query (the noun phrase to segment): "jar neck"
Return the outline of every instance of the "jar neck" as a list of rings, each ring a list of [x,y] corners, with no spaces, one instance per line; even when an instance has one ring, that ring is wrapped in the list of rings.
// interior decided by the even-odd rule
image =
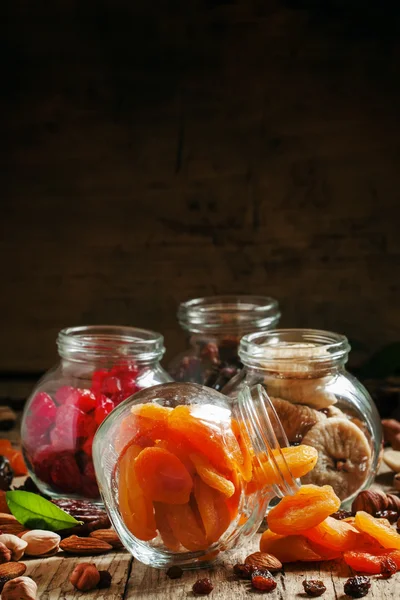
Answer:
[[[319,330],[305,329],[279,329],[266,332],[250,334],[243,337],[240,342],[239,355],[245,366],[282,377],[304,378],[319,376],[343,369],[348,357],[350,346],[346,337],[336,333]]]
[[[162,335],[156,332],[137,328],[113,326],[83,326],[64,329],[59,332],[57,340],[58,351],[61,358],[67,361],[84,363],[91,362],[103,365],[128,362],[133,362],[139,365],[148,365],[157,364],[161,359],[165,351]]]
[[[254,331],[263,331],[277,325],[280,315],[277,301],[269,297],[253,296],[215,296],[194,299],[180,304],[178,311],[178,319],[182,327],[192,334],[208,335],[216,337],[231,336],[241,337],[247,333]]]
[[[238,395],[234,409],[238,421],[244,429],[254,451],[254,456],[258,458],[258,467],[264,472],[267,483],[271,476],[271,468],[273,472],[272,479],[274,483],[271,484],[273,491],[278,498],[297,492],[298,484],[291,473],[281,449],[289,445],[287,438],[280,420],[268,395],[260,384],[251,388],[245,386]],[[268,462],[269,474],[264,468]]]

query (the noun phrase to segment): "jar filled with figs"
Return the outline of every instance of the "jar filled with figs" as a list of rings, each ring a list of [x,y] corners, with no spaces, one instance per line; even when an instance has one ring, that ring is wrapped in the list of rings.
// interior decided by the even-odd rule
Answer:
[[[278,302],[272,298],[261,296],[243,296],[216,296],[193,299],[180,304],[178,311],[178,319],[181,326],[188,333],[188,348],[171,361],[168,370],[174,380],[202,384],[220,391],[228,381],[238,373],[242,367],[238,353],[239,343],[242,336],[251,332],[264,331],[276,326],[280,317]]]
[[[371,484],[379,466],[382,446],[381,424],[377,410],[367,391],[358,380],[346,371],[345,366],[351,348],[345,336],[330,332],[307,329],[283,329],[246,335],[241,340],[239,353],[244,369],[224,387],[223,392],[235,398],[244,386],[262,385],[269,395],[291,445],[303,444],[311,446],[318,450],[318,462],[315,468],[302,479],[303,483],[332,486],[345,507],[349,506],[357,493]]]
[[[41,492],[52,497],[62,497],[66,495],[75,498],[100,499],[92,458],[93,439],[98,427],[110,412],[128,397],[145,388],[172,380],[159,363],[165,351],[162,336],[156,332],[133,328],[108,326],[83,326],[61,330],[56,341],[61,361],[40,380],[27,401],[22,419],[21,432],[23,452],[29,473]]]

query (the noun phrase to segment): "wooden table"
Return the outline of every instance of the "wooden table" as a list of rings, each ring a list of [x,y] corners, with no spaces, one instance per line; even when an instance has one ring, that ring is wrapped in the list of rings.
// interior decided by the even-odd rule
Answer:
[[[274,600],[294,600],[308,597],[303,592],[302,581],[306,578],[323,580],[327,589],[322,598],[326,600],[349,599],[344,595],[343,588],[345,580],[354,573],[341,561],[332,561],[321,563],[304,563],[285,565],[283,573],[276,574],[277,588],[271,594],[259,594],[251,590],[248,582],[237,580],[232,574],[232,567],[234,563],[243,561],[246,555],[258,549],[260,534],[256,536],[245,548],[226,554],[224,561],[213,568],[196,571],[186,571],[180,579],[172,580],[167,577],[165,570],[159,570],[147,567],[135,560],[125,551],[119,551],[96,557],[66,557],[61,553],[55,557],[44,559],[23,559],[28,568],[26,574],[37,582],[39,600],[70,600],[83,597],[87,600],[103,599],[112,600],[155,600],[168,599],[179,600],[193,597],[192,586],[198,577],[210,577],[215,588],[209,598],[216,600],[225,600],[250,598],[255,594]],[[112,585],[110,589],[84,593],[79,592],[73,588],[69,581],[69,575],[78,562],[94,562],[99,569],[108,570],[112,576]],[[378,600],[400,600],[400,572],[389,580],[371,578],[372,586],[367,598]],[[389,492],[392,476],[386,468],[382,468],[375,485]],[[18,431],[11,431],[8,436],[13,442],[18,443]]]

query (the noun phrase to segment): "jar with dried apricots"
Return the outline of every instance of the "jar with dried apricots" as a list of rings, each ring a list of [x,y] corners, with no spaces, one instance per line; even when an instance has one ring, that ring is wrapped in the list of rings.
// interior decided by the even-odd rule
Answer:
[[[239,295],[241,296],[218,296],[198,298],[181,303],[178,310],[178,319],[181,326],[188,333],[188,349],[180,354],[171,361],[168,370],[175,381],[181,381],[198,383],[219,390],[235,375],[239,372],[242,367],[238,354],[240,338],[247,333],[267,330],[277,326],[280,316],[278,302],[272,298],[261,296]]]
[[[30,475],[43,493],[51,496],[100,499],[92,458],[93,438],[98,427],[108,414],[125,399],[139,390],[172,380],[159,363],[165,351],[162,336],[156,332],[135,328],[111,326],[83,326],[61,330],[56,341],[61,361],[40,380],[27,401],[22,420],[21,432],[23,451]]]
[[[235,397],[244,386],[262,385],[267,392],[284,428],[290,444],[304,444],[317,448],[319,456],[317,466],[303,478],[302,483],[332,486],[344,505],[349,505],[357,493],[371,484],[379,466],[382,444],[381,424],[377,410],[367,391],[358,380],[346,371],[345,367],[350,349],[349,342],[345,336],[325,331],[306,329],[280,329],[245,335],[240,342],[239,354],[244,366],[243,370],[223,388],[223,393]]]
[[[94,443],[94,463],[101,493],[113,524],[125,546],[140,561],[159,568],[173,565],[188,566],[205,566],[215,560],[221,552],[236,547],[254,534],[262,522],[271,499],[293,493],[297,488],[296,479],[308,472],[316,464],[317,454],[313,448],[302,446],[290,448],[274,409],[263,387],[244,388],[237,398],[231,399],[212,389],[192,383],[169,383],[140,392],[120,406],[103,422],[96,435]]]

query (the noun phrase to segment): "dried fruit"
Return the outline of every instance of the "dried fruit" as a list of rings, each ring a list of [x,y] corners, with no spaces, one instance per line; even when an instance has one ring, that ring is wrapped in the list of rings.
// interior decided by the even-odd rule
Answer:
[[[400,498],[397,496],[393,494],[387,494],[388,504],[388,510],[391,511],[395,511],[399,513],[400,515]]]
[[[277,586],[277,582],[273,578],[271,574],[267,571],[259,571],[257,570],[253,572],[251,579],[251,584],[253,588],[260,591],[264,591],[268,593],[274,590]]]
[[[393,559],[389,556],[385,557],[383,557],[381,561],[381,569],[382,577],[387,578],[389,578],[398,571],[397,566]]]
[[[304,532],[303,535],[312,541],[324,547],[341,552],[355,548],[361,541],[362,536],[357,529],[345,521],[343,520],[336,520],[331,517],[327,517],[324,521],[315,527]]]
[[[398,519],[398,512],[393,510],[383,510],[385,511],[380,511],[376,513],[375,517],[381,519],[386,519],[391,523],[395,523]]]
[[[355,576],[349,578],[344,585],[344,593],[349,596],[353,598],[359,598],[363,597],[367,595],[371,586],[370,579],[365,576]]]
[[[371,462],[371,449],[365,434],[353,423],[347,419],[335,417],[316,424],[303,438],[303,443],[313,446],[318,452],[318,461],[314,469],[302,479],[304,483],[312,483],[318,485],[330,484],[341,499],[349,497],[359,489],[365,481],[369,473]]]
[[[383,491],[379,490],[373,490],[371,489],[360,492],[354,500],[352,506],[352,510],[354,514],[359,511],[363,511],[375,516],[377,512],[384,511],[388,509],[389,503],[387,496]]]
[[[330,516],[335,519],[340,520],[346,519],[353,516],[353,512],[352,511],[340,510],[338,511],[337,511],[331,515]]]
[[[260,551],[272,554],[276,557],[283,563],[298,562],[296,561],[311,562],[320,561],[322,557],[313,547],[311,542],[301,535],[286,536],[276,534],[267,529],[261,536],[260,545]]]
[[[211,487],[219,491],[228,498],[232,497],[235,492],[235,487],[233,483],[225,477],[215,468],[211,464],[207,459],[207,458],[198,454],[190,454],[190,459],[194,465],[198,474],[204,482]]]
[[[302,584],[303,584],[304,591],[308,596],[313,597],[318,597],[320,596],[326,591],[326,587],[322,581],[318,580],[304,580]]]
[[[307,406],[293,403],[278,397],[271,397],[272,402],[284,429],[290,443],[297,442],[299,434],[302,440],[309,430],[319,422],[324,423],[326,420],[326,416]]]
[[[199,476],[195,476],[194,481],[194,496],[209,544],[216,542],[228,528],[231,522],[231,518],[223,496],[217,491],[206,484]]]
[[[262,570],[267,570],[271,572],[276,572],[282,570],[282,563],[274,556],[268,553],[262,552],[255,552],[246,557],[245,561],[245,565],[249,565],[255,569]]]
[[[89,534],[89,538],[90,537],[104,541],[109,544],[115,549],[118,549],[124,547],[118,535],[115,530],[111,529],[99,529]]]
[[[31,578],[27,577],[21,576],[6,582],[3,588],[1,596],[2,600],[35,600],[37,592],[37,585]]]
[[[183,570],[178,566],[173,566],[169,568],[166,573],[169,578],[172,579],[177,579],[181,578],[183,574]]]
[[[14,476],[14,472],[10,465],[9,460],[4,456],[0,456],[0,489],[4,491],[9,490]]]
[[[62,540],[59,547],[65,552],[69,554],[80,555],[87,555],[102,554],[111,550],[112,546],[104,541],[89,537],[79,537],[74,535]]]
[[[192,590],[195,595],[206,595],[210,594],[213,589],[213,585],[210,579],[206,578],[202,578],[204,579],[198,579],[193,585]]]
[[[392,549],[396,549],[400,550],[400,537],[392,528],[388,527],[377,519],[365,512],[361,511],[356,514],[355,521],[355,526],[361,531],[369,535],[376,540],[385,548]]]
[[[252,565],[248,564],[240,563],[236,563],[233,568],[234,573],[238,578],[243,579],[250,580],[253,573],[256,570]]]
[[[94,564],[90,563],[79,563],[74,569],[71,574],[69,579],[73,586],[77,589],[81,591],[88,591],[96,588],[100,581],[100,575],[98,570]]]
[[[333,512],[340,507],[340,501],[330,486],[319,487],[312,485],[304,485],[294,495],[284,497],[279,504],[270,511],[267,518],[269,528],[275,533],[286,535],[295,535],[318,525]]]
[[[303,379],[287,377],[271,378],[268,383],[269,392],[272,396],[276,396],[297,404],[304,404],[316,410],[326,409],[332,405],[336,404],[337,400],[334,394],[325,390],[331,379],[330,375],[329,377],[307,379]]]
[[[193,551],[205,549],[210,545],[202,526],[199,522],[197,514],[188,503],[183,505],[169,505],[167,509],[167,516],[168,522],[172,530],[174,537],[188,550]]]
[[[62,499],[54,499],[52,502],[79,521],[84,523],[61,531],[62,537],[67,537],[74,534],[82,536],[86,536],[90,534],[90,532],[100,529],[105,529],[109,528],[111,524],[108,516],[104,509],[86,500]]]
[[[53,532],[45,530],[32,530],[25,533],[20,538],[27,543],[25,550],[25,554],[32,556],[40,556],[58,551],[60,541],[61,539],[59,535]]]
[[[356,571],[372,574],[382,574],[388,570],[396,572],[400,567],[400,550],[381,550],[373,553],[361,551],[355,551],[345,552],[343,556],[345,561],[350,567]]]
[[[102,570],[98,572],[100,577],[98,585],[97,586],[98,589],[103,589],[110,588],[112,583],[112,578],[111,574],[107,571],[106,570]]]

